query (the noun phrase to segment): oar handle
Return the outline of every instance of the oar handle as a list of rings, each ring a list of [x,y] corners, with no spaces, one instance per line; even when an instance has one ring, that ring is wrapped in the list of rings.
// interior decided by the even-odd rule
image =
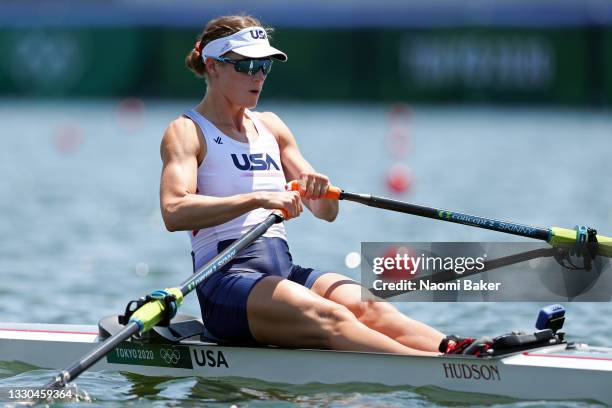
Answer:
[[[276,209],[278,210],[274,210],[285,220],[286,220],[290,217],[289,216],[288,212],[284,209]]]
[[[327,199],[339,200],[341,196],[343,190],[338,187],[329,185],[327,192],[321,197]],[[300,188],[300,182],[297,180],[293,180],[288,183],[286,187],[287,191],[300,191],[301,195],[304,195]]]

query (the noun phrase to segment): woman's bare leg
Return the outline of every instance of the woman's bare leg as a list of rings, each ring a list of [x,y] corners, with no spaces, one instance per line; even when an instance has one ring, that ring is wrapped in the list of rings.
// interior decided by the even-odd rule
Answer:
[[[325,348],[340,350],[382,352],[416,355],[435,355],[440,353],[425,352],[408,347],[383,334],[369,328],[357,319],[354,314],[342,305],[322,297],[302,286],[288,280],[273,276],[268,276],[257,283],[250,293],[247,304],[249,327],[254,338],[261,343],[289,347],[302,347]]]
[[[312,291],[323,297],[346,307],[366,326],[389,337],[402,344],[413,349],[436,352],[444,334],[425,324],[412,319],[399,312],[393,305],[376,297],[366,290],[358,283],[345,276],[335,273],[327,273],[318,278],[313,286]],[[363,290],[364,299],[361,298]]]

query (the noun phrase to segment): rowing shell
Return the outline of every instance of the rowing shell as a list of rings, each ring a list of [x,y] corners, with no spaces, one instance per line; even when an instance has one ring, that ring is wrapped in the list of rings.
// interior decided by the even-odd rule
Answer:
[[[286,349],[267,347],[232,347],[193,340],[183,341],[178,345],[124,342],[96,365],[92,369],[130,372],[144,375],[177,377],[198,376],[208,378],[243,377],[272,382],[303,384],[314,382],[329,384],[364,382],[395,386],[434,386],[453,391],[498,395],[521,399],[556,400],[595,400],[612,405],[612,348],[559,344],[497,357],[448,356],[428,357],[378,353],[301,349]],[[99,340],[97,326],[0,323],[0,361],[19,361],[40,367],[56,369],[88,352]]]

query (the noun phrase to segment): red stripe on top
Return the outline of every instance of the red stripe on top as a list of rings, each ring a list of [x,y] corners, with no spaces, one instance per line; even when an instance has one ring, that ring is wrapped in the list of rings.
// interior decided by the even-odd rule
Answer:
[[[599,357],[577,356],[556,355],[544,354],[539,354],[535,353],[533,354],[529,352],[523,352],[522,354],[529,357],[533,356],[534,357],[540,357],[559,358],[572,359],[591,360],[612,361],[612,358]]]
[[[0,328],[0,331],[6,331],[23,332],[44,333],[68,334],[72,334],[93,335],[98,335],[98,333],[90,332],[79,332],[63,331],[43,330],[21,329],[14,329]]]

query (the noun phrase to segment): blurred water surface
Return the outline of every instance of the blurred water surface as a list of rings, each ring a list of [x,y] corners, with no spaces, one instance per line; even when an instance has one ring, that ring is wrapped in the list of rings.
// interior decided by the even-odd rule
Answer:
[[[42,102],[0,100],[0,126],[2,138],[0,157],[0,277],[0,321],[94,324],[100,316],[121,312],[127,301],[156,289],[181,282],[191,271],[188,236],[183,232],[167,233],[160,218],[158,193],[160,172],[159,143],[167,123],[197,102],[123,101]],[[413,107],[403,130],[409,132],[409,149],[405,157],[393,157],[386,142],[393,127],[389,106],[316,104],[262,103],[258,110],[274,110],[293,130],[304,155],[337,185],[351,191],[387,195],[385,175],[391,165],[398,161],[410,168],[413,180],[411,190],[398,199],[540,226],[590,225],[607,235],[612,234],[611,173],[605,169],[612,151],[612,121],[609,113],[566,110],[429,107]],[[201,399],[224,406],[228,403],[283,406],[294,402],[303,405],[446,405],[455,400],[443,393],[388,388],[280,387],[270,385],[221,383],[190,379],[146,379],[114,373],[86,373],[78,383],[92,394],[96,404],[113,406],[122,400],[125,405],[197,405]],[[483,230],[378,210],[348,202],[341,204],[341,214],[333,224],[319,221],[307,214],[286,224],[295,262],[341,272],[358,279],[358,269],[348,269],[344,262],[347,253],[359,250],[361,241],[513,241],[522,239]],[[450,333],[491,334],[514,328],[531,328],[539,303],[456,304],[398,303],[400,310]],[[610,303],[569,303],[566,328],[572,339],[599,345],[611,345]],[[0,371],[2,385],[22,381],[21,376],[43,381],[49,373],[4,363]],[[196,298],[190,295],[182,312],[199,314]],[[493,401],[522,407],[524,403]]]

